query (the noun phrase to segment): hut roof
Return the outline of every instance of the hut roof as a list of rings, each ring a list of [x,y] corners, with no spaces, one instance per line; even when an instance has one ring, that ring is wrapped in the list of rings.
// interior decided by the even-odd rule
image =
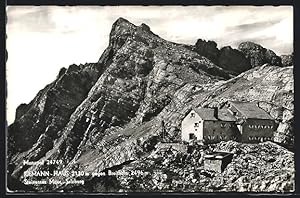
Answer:
[[[217,120],[228,121],[236,121],[236,119],[228,110],[224,109],[218,109],[218,117],[217,119],[214,115],[214,109],[210,108],[197,108],[193,110],[204,120],[217,121]]]
[[[272,120],[274,119],[269,115],[269,114],[259,107],[254,103],[236,102],[230,101],[229,104],[236,108],[241,114],[245,116],[245,118],[265,119]]]
[[[204,158],[214,160],[221,160],[225,158],[233,155],[232,153],[228,152],[224,152],[218,151],[220,152],[215,152],[205,155]]]

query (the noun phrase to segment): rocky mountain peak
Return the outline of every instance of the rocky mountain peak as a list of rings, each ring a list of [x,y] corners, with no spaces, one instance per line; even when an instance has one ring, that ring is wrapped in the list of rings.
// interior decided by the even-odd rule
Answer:
[[[280,66],[282,66],[282,61],[280,57],[275,54],[272,50],[264,48],[264,47],[260,45],[250,41],[246,41],[248,42],[243,42],[239,44],[238,49],[245,54],[246,58],[249,59],[252,67],[260,66],[267,63],[271,65]]]
[[[135,41],[139,42],[141,41],[144,43],[153,43],[153,40],[156,44],[158,40],[156,39],[161,40],[157,35],[152,32],[151,31],[149,26],[143,23],[139,26],[137,26],[125,19],[121,17],[115,21],[112,26],[112,28],[110,34],[110,38],[109,46],[114,49],[112,50],[114,51],[118,50],[125,42],[130,41]]]
[[[241,43],[240,43],[238,47],[238,48],[242,50],[242,49],[261,50],[264,48],[260,45],[250,41],[246,41]]]
[[[113,24],[111,32],[113,32],[118,31],[116,32],[121,33],[123,29],[124,32],[124,29],[131,30],[129,29],[133,30],[136,30],[140,28],[145,31],[147,32],[151,32],[150,29],[150,28],[147,24],[143,23],[141,25],[137,26],[127,20],[127,19],[121,17],[117,19]],[[121,30],[121,32],[117,32],[120,30]]]
[[[119,18],[113,23],[112,28],[110,34],[110,44],[113,44],[114,41],[118,41],[118,37],[121,37],[120,40],[126,39],[130,34],[131,36],[133,32],[136,28],[136,26],[135,25],[131,23],[127,20],[123,18]]]
[[[225,70],[230,72],[235,75],[248,70],[251,68],[250,62],[247,59],[243,53],[235,49],[233,49],[229,46],[224,47],[219,50],[217,47],[217,43],[214,41],[207,41],[200,39],[198,39],[193,49],[196,52],[201,55],[206,57],[212,61],[214,63]]]
[[[139,26],[139,27],[146,31],[151,32],[150,27],[147,25],[143,23]]]
[[[126,27],[126,26],[128,27],[132,27],[130,26],[136,27],[135,25],[130,22],[126,19],[121,17],[120,17],[113,23],[113,27],[118,27],[123,26],[121,27]],[[113,29],[115,28],[111,28]]]

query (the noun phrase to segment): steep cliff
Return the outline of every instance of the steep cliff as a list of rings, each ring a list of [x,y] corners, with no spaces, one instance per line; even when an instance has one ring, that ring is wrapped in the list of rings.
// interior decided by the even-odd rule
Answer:
[[[293,145],[293,68],[266,65],[251,69],[231,79],[233,69],[224,66],[237,64],[235,72],[239,73],[246,68],[241,69],[239,63],[245,61],[239,51],[228,48],[221,49],[217,63],[221,61],[223,66],[218,66],[214,58],[202,56],[191,46],[169,42],[154,34],[147,25],[143,24],[136,26],[125,19],[120,18],[113,24],[109,40],[109,45],[100,58],[98,62],[79,66],[72,65],[67,69],[61,69],[56,80],[42,89],[29,104],[22,104],[17,110],[15,122],[8,127],[9,175],[13,180],[25,181],[24,171],[55,170],[72,170],[90,172],[102,172],[147,157],[153,150],[161,137],[162,127],[166,131],[169,141],[178,141],[180,137],[180,122],[192,107],[207,106],[222,106],[227,100],[250,101],[256,101],[277,120],[279,126],[275,135],[277,142],[287,147]],[[68,190],[99,191],[105,184],[104,180],[87,174],[84,178],[87,182],[86,186],[77,187],[73,185],[60,184],[54,185],[32,185],[33,189],[47,191]],[[63,160],[62,164],[44,165],[23,165],[24,160],[34,161],[43,160]],[[53,176],[53,179],[67,180],[71,176]],[[283,150],[286,148],[278,147]]]

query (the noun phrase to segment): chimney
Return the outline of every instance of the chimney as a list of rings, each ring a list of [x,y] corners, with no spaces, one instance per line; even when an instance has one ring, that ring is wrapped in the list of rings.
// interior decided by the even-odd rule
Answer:
[[[256,102],[257,107],[261,107],[260,106],[259,102]]]
[[[213,110],[214,108],[214,116],[217,120],[218,118],[218,107],[214,107]]]

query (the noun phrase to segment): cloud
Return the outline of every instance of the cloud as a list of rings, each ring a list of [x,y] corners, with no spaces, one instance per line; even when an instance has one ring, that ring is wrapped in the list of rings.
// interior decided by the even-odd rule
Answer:
[[[226,27],[226,31],[235,32],[237,31],[242,33],[243,32],[247,32],[252,31],[250,32],[261,30],[267,28],[276,24],[280,22],[283,19],[276,19],[278,20],[268,21],[270,20],[264,21],[255,22],[251,23],[241,24],[239,25]]]
[[[55,26],[55,24],[49,20],[49,18],[51,14],[51,8],[47,7],[40,8],[39,6],[35,7],[29,7],[25,6],[21,7],[16,7],[10,6],[7,8],[8,24],[8,32],[18,31],[33,32],[47,32],[52,31]]]

